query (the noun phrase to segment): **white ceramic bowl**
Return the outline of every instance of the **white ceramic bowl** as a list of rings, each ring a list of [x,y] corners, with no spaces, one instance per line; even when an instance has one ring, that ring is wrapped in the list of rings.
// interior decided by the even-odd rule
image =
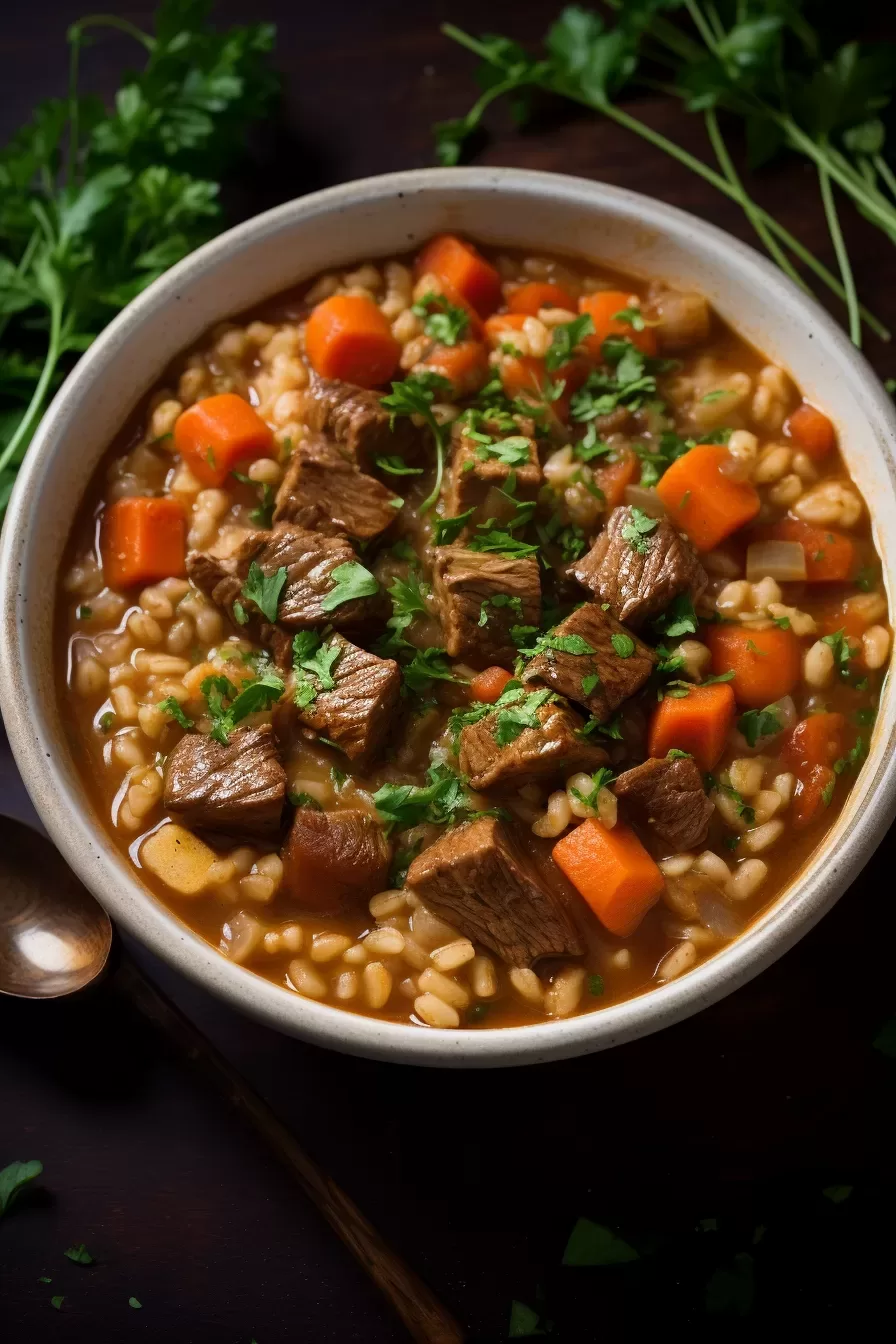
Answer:
[[[743,936],[683,978],[613,1007],[565,1020],[504,1030],[439,1031],[383,1022],[302,998],[224,959],[143,888],[87,802],[61,726],[52,633],[57,569],[76,510],[96,464],[125,418],[173,357],[213,324],[324,269],[410,250],[433,233],[452,229],[488,243],[567,252],[702,291],[747,340],[789,369],[800,388],[837,422],[848,467],[870,505],[891,600],[896,586],[896,415],[876,376],[832,320],[757,253],[697,218],[646,197],[573,177],[506,169],[442,169],[400,173],[347,184],[291,202],[226,233],[173,268],[120,315],[82,358],[46,414],[21,472],[2,535],[0,590],[3,620],[0,699],[15,757],[42,820],[65,858],[117,921],[161,957],[235,1006],[279,1029],[332,1048],[388,1060],[453,1067],[534,1063],[604,1049],[680,1020],[745,983],[795,943],[841,895],[868,859],[893,819],[896,788],[896,691],[888,678],[868,759],[831,831],[801,874]]]

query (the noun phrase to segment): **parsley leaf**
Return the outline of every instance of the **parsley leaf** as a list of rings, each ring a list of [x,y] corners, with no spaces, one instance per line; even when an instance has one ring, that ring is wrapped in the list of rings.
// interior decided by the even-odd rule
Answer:
[[[322,610],[329,612],[347,602],[374,595],[380,591],[379,584],[373,574],[357,561],[348,561],[334,568],[329,576],[335,581],[334,586],[321,602]]]
[[[537,553],[539,546],[523,542],[511,534],[508,530],[493,528],[486,525],[480,525],[475,536],[469,541],[469,549],[477,552],[498,554],[511,558],[523,558]]]
[[[463,679],[454,675],[451,670],[445,649],[431,646],[425,650],[417,650],[410,662],[402,667],[403,688],[410,693],[418,696],[427,690],[432,679],[461,684],[466,684]]]
[[[629,518],[623,527],[621,534],[624,540],[628,541],[633,551],[642,554],[648,554],[650,549],[649,536],[659,527],[659,520],[651,517],[636,506],[631,506]]]
[[[570,1233],[562,1259],[562,1264],[568,1266],[606,1266],[633,1262],[640,1258],[636,1250],[611,1230],[586,1218],[579,1218]]]
[[[583,462],[588,463],[601,456],[606,456],[612,452],[610,445],[597,437],[597,426],[593,422],[588,425],[582,438],[572,444],[573,455]]]
[[[373,796],[373,801],[388,831],[409,829],[421,823],[445,824],[458,819],[462,813],[469,811],[469,797],[466,778],[444,763],[431,764],[427,772],[428,784],[424,786],[389,784],[382,785]]]
[[[605,987],[603,977],[599,974],[595,973],[588,975],[587,980],[588,990],[589,994],[596,997],[602,995]]]
[[[42,1173],[44,1167],[40,1161],[32,1160],[23,1162],[15,1161],[0,1170],[0,1218],[8,1213],[21,1191]]]
[[[466,336],[469,325],[469,316],[464,308],[452,304],[443,296],[430,291],[412,305],[411,311],[422,320],[425,334],[442,345],[453,346]]]
[[[646,325],[645,319],[641,311],[640,307],[628,306],[613,315],[612,321],[621,321],[631,326],[634,330],[639,332],[644,330]]]
[[[531,461],[531,449],[530,440],[523,436],[517,435],[486,443],[482,442],[477,445],[476,454],[481,460],[493,458],[510,467],[526,466]]]
[[[296,792],[292,791],[287,794],[289,803],[296,808],[308,807],[315,811],[319,811],[323,810],[320,803],[310,794],[304,791]]]
[[[567,323],[562,323],[553,328],[551,343],[545,355],[545,366],[549,372],[555,372],[570,359],[576,348],[586,337],[593,334],[595,330],[593,319],[590,314],[584,313]]]
[[[70,1247],[63,1252],[65,1256],[75,1263],[83,1265],[91,1265],[96,1262],[84,1243],[81,1243]]]
[[[333,690],[336,685],[333,670],[345,647],[333,638],[325,642],[316,631],[306,630],[296,633],[293,642],[293,665],[296,675],[294,699],[297,706],[304,709],[314,702],[319,692]],[[313,679],[302,675],[303,672],[310,674]]]
[[[749,710],[740,717],[737,725],[749,747],[754,748],[759,740],[776,735],[783,729],[779,709],[773,704],[759,710]]]
[[[666,759],[670,760],[685,759],[693,759],[692,754],[688,752],[675,748],[671,748],[666,754]]]
[[[611,636],[611,643],[614,650],[619,657],[625,659],[630,658],[635,651],[635,644],[631,636],[624,632],[614,632]]]
[[[443,517],[434,519],[434,541],[436,545],[449,545],[458,537],[475,511],[475,506],[460,514],[450,517]]]
[[[580,803],[596,812],[598,803],[598,799],[601,789],[608,788],[615,778],[613,771],[606,767],[601,767],[591,776],[592,788],[585,795],[577,788],[573,787],[571,791]]]
[[[168,696],[158,704],[158,708],[181,726],[184,730],[188,730],[192,729],[195,722],[186,715],[176,698],[172,696]]]
[[[453,395],[452,385],[449,380],[435,373],[428,371],[409,375],[404,380],[392,382],[392,392],[380,398],[382,406],[390,412],[390,423],[394,425],[395,417],[418,415],[430,429],[436,450],[436,475],[432,490],[420,507],[420,512],[423,516],[433,508],[440,494],[444,469],[446,446],[446,432],[433,415],[432,406],[437,397],[450,400]]]
[[[219,676],[208,676],[202,681],[200,689],[207,702],[212,723],[210,736],[222,745],[228,745],[230,733],[239,722],[251,714],[268,708],[281,697],[285,688],[283,680],[274,673],[267,673],[242,687],[239,693],[227,677]],[[230,700],[229,707],[225,707],[225,700]]]
[[[832,649],[836,669],[840,676],[845,679],[849,676],[849,665],[854,655],[849,644],[844,630],[841,629],[833,633],[822,637],[822,642],[826,644]]]
[[[653,621],[653,628],[659,634],[671,639],[690,634],[696,634],[698,629],[698,620],[693,603],[688,594],[684,593],[674,598],[664,612]]]
[[[522,599],[518,596],[513,596],[502,593],[498,593],[493,596],[484,600],[481,605],[479,618],[477,623],[479,627],[485,627],[488,621],[487,607],[491,607],[495,609],[510,608],[522,619],[523,614]],[[516,630],[520,627],[512,627]]]
[[[525,694],[514,704],[507,704],[497,709],[493,731],[494,740],[499,747],[508,746],[518,738],[526,729],[539,727],[540,721],[537,711],[548,702],[556,698],[552,690],[544,689]],[[498,702],[499,707],[504,696]]]
[[[287,579],[287,569],[281,566],[272,577],[266,575],[254,559],[250,564],[247,577],[242,589],[242,596],[253,603],[270,623],[276,622],[280,596]]]

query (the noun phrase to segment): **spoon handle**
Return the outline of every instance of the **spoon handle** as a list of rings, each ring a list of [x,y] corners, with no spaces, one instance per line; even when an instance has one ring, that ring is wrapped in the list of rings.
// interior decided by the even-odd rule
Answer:
[[[386,1243],[349,1197],[311,1160],[268,1106],[194,1024],[146,978],[134,962],[124,954],[115,973],[115,982],[145,1017],[163,1031],[191,1063],[198,1063],[223,1096],[246,1117],[248,1121],[295,1177],[298,1184],[350,1250],[396,1311],[417,1344],[463,1344],[464,1332],[421,1279]]]

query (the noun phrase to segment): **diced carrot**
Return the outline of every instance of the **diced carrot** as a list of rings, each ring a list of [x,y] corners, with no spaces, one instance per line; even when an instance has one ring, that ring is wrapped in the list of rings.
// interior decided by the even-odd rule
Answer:
[[[500,276],[495,268],[490,265],[472,245],[455,236],[446,234],[433,238],[422,250],[415,263],[415,275],[418,279],[427,274],[432,274],[449,285],[484,319],[494,312],[501,302],[502,297]]]
[[[655,711],[649,727],[648,750],[651,757],[664,758],[672,748],[689,752],[702,772],[712,770],[722,755],[736,710],[735,695],[729,683],[714,683],[707,686],[694,685],[683,697],[665,696]]]
[[[484,331],[486,336],[495,347],[499,344],[502,332],[521,330],[526,319],[526,314],[519,312],[505,312],[489,317],[484,324]]]
[[[197,401],[177,418],[173,431],[175,447],[193,474],[205,486],[220,486],[235,467],[252,459],[274,455],[274,441],[272,432],[251,405],[243,398],[233,393],[223,393]]]
[[[710,551],[729,535],[756,516],[761,506],[759,495],[751,483],[734,479],[723,470],[732,460],[725,446],[711,444],[699,444],[671,464],[658,483],[656,489],[672,521],[689,536],[695,547],[701,551]]]
[[[536,316],[541,308],[558,308],[574,312],[576,307],[575,301],[566,289],[553,283],[533,281],[519,285],[511,292],[507,301],[509,313]]]
[[[716,624],[706,628],[705,638],[712,655],[712,670],[716,676],[733,670],[734,676],[730,683],[737,702],[750,708],[761,708],[789,694],[800,680],[802,647],[799,640],[790,628],[783,629],[777,626],[752,630],[740,624]]]
[[[795,829],[803,829],[810,825],[828,804],[832,798],[837,776],[831,767],[818,765],[810,768],[804,778],[797,778],[792,802],[789,813],[790,820]]]
[[[836,438],[833,424],[825,414],[809,403],[804,401],[791,415],[784,426],[785,431],[799,448],[806,452],[808,456],[817,461],[827,457],[835,446]]]
[[[638,332],[631,323],[616,316],[621,312],[638,304],[637,296],[623,291],[602,290],[579,299],[579,312],[590,314],[595,329],[594,333],[586,338],[583,343],[595,359],[600,359],[602,343],[610,336],[619,336],[627,339],[644,354],[651,356],[656,354],[658,346],[656,334],[652,327],[646,326]]]
[[[809,583],[846,581],[852,576],[855,562],[855,549],[852,540],[847,536],[828,528],[813,526],[799,519],[787,517],[763,530],[763,537],[774,540],[797,541],[803,546],[806,560],[806,578]]]
[[[422,363],[424,367],[445,378],[451,383],[454,397],[474,396],[488,380],[490,372],[487,347],[479,341],[460,341],[455,346],[437,345]]]
[[[549,383],[549,379],[544,360],[530,355],[506,358],[500,365],[501,380],[505,394],[510,398],[521,395],[526,395],[543,401],[545,390]]]
[[[836,779],[833,763],[843,755],[846,722],[842,713],[824,712],[808,716],[796,725],[782,750],[782,762],[793,770],[797,778],[790,814],[793,825],[798,828],[805,828],[818,816],[831,797]]]
[[[305,343],[306,352],[315,371],[323,377],[351,382],[366,388],[374,388],[387,382],[397,371],[402,347],[392,334],[389,322],[372,299],[357,295],[334,295],[315,306],[306,324]]]
[[[128,496],[116,501],[104,512],[101,531],[101,550],[105,581],[109,587],[118,590],[154,582],[169,577],[182,577],[185,572],[186,517],[182,505],[172,497]]]
[[[495,703],[512,677],[510,673],[500,666],[492,666],[479,673],[470,681],[468,691],[469,697],[472,702]]]
[[[811,768],[817,766],[830,766],[843,755],[843,740],[846,724],[844,715],[834,712],[823,712],[811,715],[797,723],[780,752],[784,763],[802,777]]]
[[[626,488],[634,483],[640,472],[640,460],[637,455],[629,446],[618,449],[617,461],[598,466],[593,472],[594,484],[604,493],[607,513],[623,503]]]
[[[597,917],[611,933],[624,938],[634,932],[647,912],[656,902],[664,886],[663,875],[633,830],[621,823],[609,830],[595,819],[587,819],[566,835],[553,847],[552,856],[556,864],[587,902]]]

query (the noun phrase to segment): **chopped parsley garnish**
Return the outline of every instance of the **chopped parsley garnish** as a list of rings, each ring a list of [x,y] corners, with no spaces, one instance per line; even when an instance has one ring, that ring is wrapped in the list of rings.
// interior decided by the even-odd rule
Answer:
[[[611,1230],[584,1217],[580,1217],[574,1226],[567,1242],[561,1262],[566,1266],[608,1266],[632,1262],[641,1258],[636,1250]]]
[[[773,704],[762,709],[746,711],[738,720],[737,726],[750,748],[754,748],[760,739],[773,736],[780,732],[783,726],[777,706]]]
[[[604,982],[603,978],[600,974],[594,973],[587,976],[588,993],[593,996],[597,997],[604,993]]]
[[[267,576],[254,559],[249,566],[247,578],[242,589],[242,596],[253,603],[267,620],[272,623],[276,622],[280,596],[287,579],[287,569],[281,565],[274,575]]]
[[[200,690],[207,702],[212,725],[210,736],[222,745],[228,745],[230,733],[240,721],[252,714],[267,709],[281,697],[285,688],[283,680],[275,674],[269,672],[244,686],[239,692],[228,678],[220,675],[206,677],[201,684]],[[230,701],[229,707],[224,701]]]
[[[383,657],[393,657],[402,651],[412,647],[404,637],[404,632],[419,615],[428,615],[425,599],[430,591],[429,585],[422,579],[419,571],[415,567],[410,569],[405,579],[396,578],[388,590],[392,603],[393,615],[385,622],[390,633],[377,641],[374,651]]]
[[[570,790],[574,797],[585,806],[595,811],[597,810],[598,798],[602,788],[607,788],[615,779],[614,771],[606,767],[601,767],[591,776],[592,788],[584,795],[580,790],[574,787]]]
[[[37,1160],[24,1161],[15,1161],[0,1170],[0,1218],[8,1213],[22,1190],[43,1173],[43,1164]]]
[[[440,294],[429,292],[412,305],[411,311],[423,321],[424,333],[439,344],[450,346],[456,345],[465,335],[469,326],[469,317],[464,308],[452,304]]]
[[[828,645],[832,650],[834,657],[835,667],[840,676],[845,679],[849,676],[849,664],[854,657],[843,628],[833,633],[822,637],[822,642]]]
[[[184,730],[188,731],[194,727],[194,721],[187,716],[184,712],[176,698],[172,696],[168,696],[158,704],[158,708],[181,726]]]
[[[509,608],[521,618],[523,617],[522,600],[519,596],[512,596],[508,594],[498,593],[491,597],[486,599],[481,603],[479,618],[477,623],[480,628],[488,624],[488,608],[491,607],[496,609]]]
[[[444,763],[430,765],[426,773],[429,782],[426,786],[383,784],[373,796],[373,801],[388,831],[409,829],[421,823],[444,824],[460,819],[460,815],[470,810],[466,778]]]
[[[692,600],[685,592],[675,597],[663,613],[653,621],[653,627],[657,633],[671,639],[698,632],[698,620]]]
[[[105,734],[109,732],[113,726],[116,720],[116,716],[114,712],[110,710],[103,713],[100,717],[98,722],[100,730]]]
[[[407,875],[408,869],[422,847],[422,839],[417,839],[412,845],[397,849],[388,878],[390,888],[403,888]]]
[[[721,793],[730,798],[735,805],[736,814],[740,817],[748,828],[755,824],[755,810],[744,802],[742,795],[730,785],[721,780],[716,781],[710,774],[706,782],[708,791],[716,787]]]
[[[374,459],[376,467],[390,475],[402,476],[423,475],[423,468],[416,468],[408,466],[402,458],[396,455],[378,456]]]
[[[654,487],[670,465],[688,452],[694,445],[694,439],[684,439],[671,431],[666,431],[661,434],[659,444],[655,446],[638,441],[633,442],[632,446],[642,462],[642,469],[639,483],[642,487],[649,488]]]
[[[874,723],[877,715],[876,709],[865,707],[860,709],[855,712],[855,719],[857,723],[863,726],[868,726]]]
[[[550,659],[555,651],[577,656],[593,655],[596,651],[580,634],[556,634],[554,630],[550,630],[540,636],[532,648],[521,650],[524,656],[533,657],[543,654]]]
[[[243,626],[248,623],[249,617],[242,603],[237,600],[233,604],[232,610],[235,619],[239,625]]]
[[[373,574],[357,561],[349,561],[334,568],[329,576],[334,580],[334,586],[321,602],[322,610],[329,612],[347,602],[374,595],[379,592],[379,584]]]
[[[825,808],[829,806],[833,797],[836,781],[836,776],[828,781],[822,790],[822,798]]]
[[[517,435],[498,440],[490,440],[486,442],[478,442],[476,449],[476,456],[483,460],[492,458],[510,467],[517,467],[529,464],[531,459],[531,447],[530,440],[523,436]]]
[[[538,552],[538,546],[524,542],[513,536],[510,531],[491,527],[487,524],[479,527],[476,534],[469,542],[469,549],[477,552],[497,554],[512,558],[525,558]]]
[[[586,337],[593,334],[595,330],[593,320],[587,312],[566,323],[560,324],[553,329],[551,343],[545,355],[545,366],[549,372],[555,372],[570,359],[576,348]]]
[[[337,792],[340,791],[348,779],[348,774],[340,770],[336,766],[332,766],[330,770],[330,780]]]
[[[469,521],[475,511],[475,506],[458,515],[434,519],[434,541],[436,545],[448,545],[455,541]]]
[[[536,523],[536,532],[543,546],[553,545],[559,549],[564,563],[571,563],[580,557],[588,547],[584,532],[581,528],[573,524],[564,526],[558,514],[553,514],[545,524]]]
[[[631,506],[630,515],[622,530],[622,538],[630,543],[632,550],[640,554],[648,554],[650,549],[649,536],[659,527],[659,520],[648,515],[642,510],[636,506]]]
[[[258,505],[249,512],[249,520],[259,527],[268,529],[272,526],[274,509],[276,501],[276,492],[273,486],[267,482],[260,483],[255,481],[247,474],[234,470],[232,474],[239,481],[251,487],[258,487],[260,492]]]
[[[631,326],[634,330],[639,332],[644,330],[647,324],[640,308],[633,306],[627,306],[612,316],[614,321],[621,321]]]
[[[723,398],[732,396],[733,394],[730,389],[721,388],[711,391],[700,398],[701,403],[706,404],[711,404]]]
[[[635,651],[635,643],[631,636],[624,632],[614,632],[611,636],[611,643],[614,650],[620,658],[626,659],[632,656]]]
[[[87,620],[91,618],[93,614],[92,608],[88,605],[80,605],[77,609],[77,617],[81,620]]]
[[[593,673],[582,678],[581,683],[582,692],[585,697],[590,696],[600,682],[600,677],[598,673]]]
[[[452,398],[453,390],[450,381],[440,375],[427,371],[410,375],[402,381],[392,382],[392,392],[381,398],[381,405],[390,412],[392,425],[397,416],[419,415],[430,429],[436,450],[436,475],[432,490],[420,507],[421,515],[425,514],[435,505],[441,490],[446,448],[446,432],[433,415],[432,406],[437,396],[447,399]]]
[[[50,1298],[50,1306],[57,1310],[61,1310],[62,1305],[65,1299],[64,1295],[57,1295]]]
[[[834,762],[833,769],[838,776],[849,768],[858,768],[867,754],[867,745],[863,737],[859,736],[847,755]]]
[[[572,444],[573,455],[583,462],[588,463],[601,456],[606,456],[612,452],[611,446],[598,438],[596,425],[592,422],[587,426],[585,434],[580,440]]]
[[[672,748],[667,752],[666,759],[670,760],[687,759],[693,759],[692,754],[677,748]]]
[[[428,690],[431,681],[436,680],[465,684],[464,680],[454,675],[448,662],[445,648],[431,647],[424,650],[417,650],[411,660],[402,667],[403,689],[410,694],[419,695]]]
[[[876,570],[870,566],[864,566],[859,570],[854,579],[855,586],[865,593],[872,591],[876,581]]]
[[[775,617],[774,619],[775,625],[782,629],[789,629],[791,625],[790,617],[786,616]]]
[[[134,1296],[130,1296],[128,1300],[128,1304],[131,1308],[138,1309],[142,1309],[142,1303]]]
[[[75,1263],[83,1265],[92,1265],[95,1261],[84,1243],[71,1246],[64,1251],[64,1255],[69,1259]]]
[[[521,689],[514,692],[516,702],[502,704],[507,694],[506,690],[498,701],[493,732],[494,740],[499,747],[508,746],[518,738],[526,729],[537,728],[540,723],[537,710],[556,697],[550,689],[543,689],[528,693]]]
[[[336,682],[332,672],[345,647],[335,639],[323,640],[317,632],[310,630],[297,632],[293,641],[293,666],[295,673],[294,702],[300,708],[306,708],[313,704],[320,692],[334,690]]]

